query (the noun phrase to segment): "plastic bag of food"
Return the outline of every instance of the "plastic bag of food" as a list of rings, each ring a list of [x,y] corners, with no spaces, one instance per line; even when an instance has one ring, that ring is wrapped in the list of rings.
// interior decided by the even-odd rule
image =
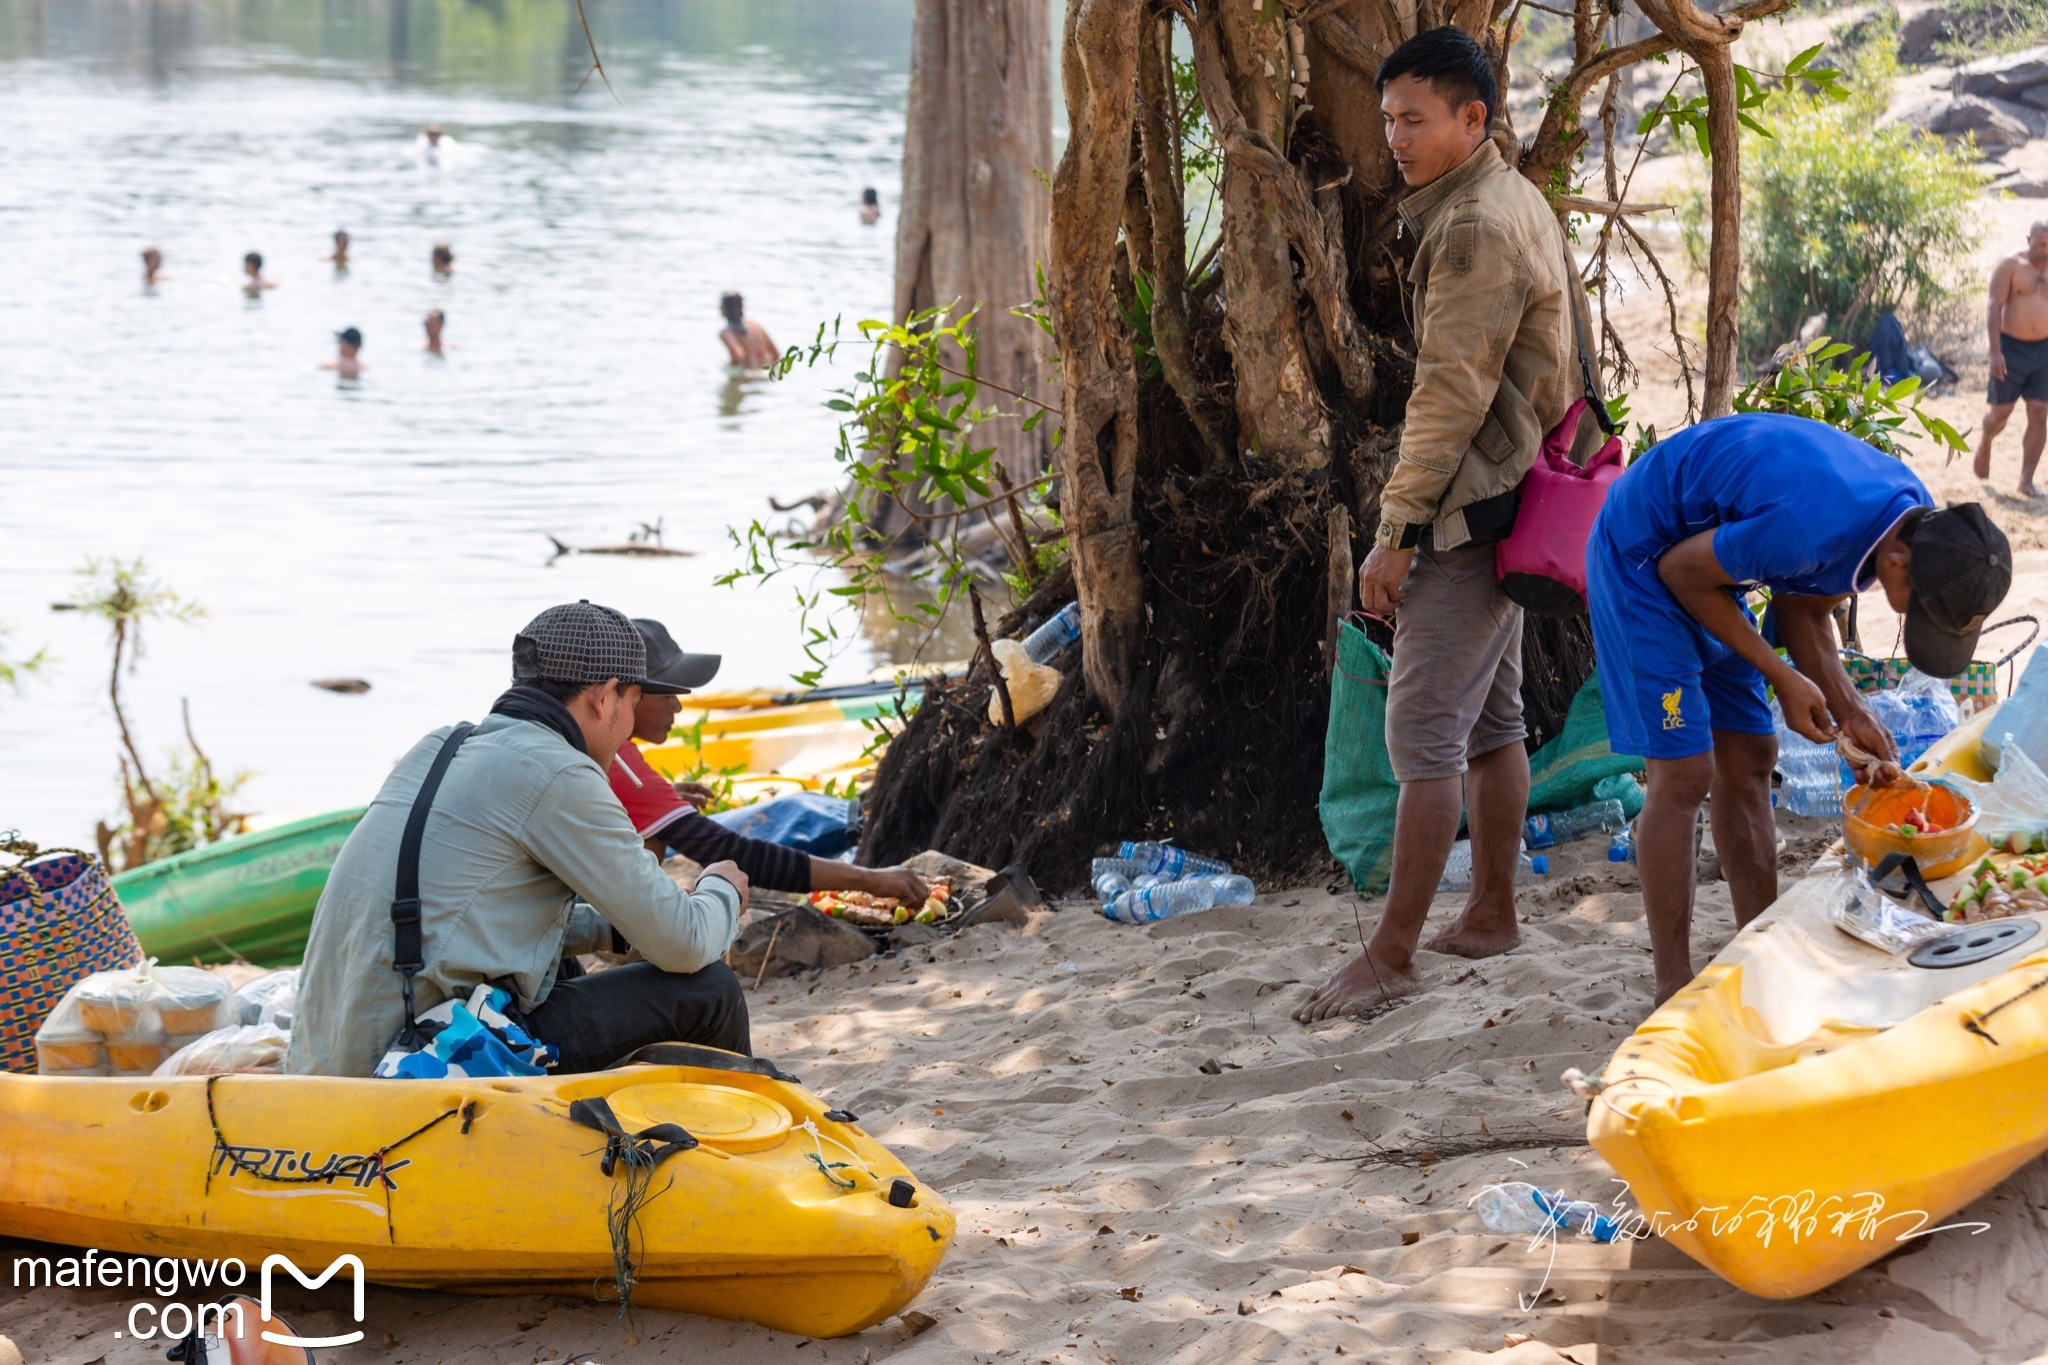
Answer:
[[[237,990],[234,997],[239,1025],[274,1024],[289,1031],[293,1017],[299,973],[299,968],[286,968],[249,981]]]
[[[1968,795],[1978,813],[1977,831],[1994,848],[2013,853],[2048,852],[2048,777],[2018,744],[2007,744],[2003,763],[1991,783],[1976,782],[1952,772],[1944,774],[1941,780]]]
[[[1831,921],[1842,931],[1890,954],[1908,951],[1922,943],[1951,931],[1949,926],[1912,909],[1895,903],[1875,888],[1860,870],[1848,869],[1831,874],[1825,888]]]
[[[1021,643],[1006,639],[995,642],[992,651],[1001,670],[1010,696],[1014,722],[1020,726],[1036,715],[1050,703],[1064,679],[1059,669],[1033,662]],[[1001,725],[1005,719],[1001,695],[992,685],[990,691],[989,714],[992,724]]]
[[[58,1075],[151,1075],[181,1046],[236,1020],[232,991],[226,980],[194,967],[158,967],[152,958],[134,968],[94,973],[76,982],[36,1033],[39,1073]]]
[[[154,1075],[164,1077],[248,1073],[282,1073],[289,1044],[289,1033],[272,1022],[245,1026],[239,1025],[218,1029],[183,1047],[156,1068]]]

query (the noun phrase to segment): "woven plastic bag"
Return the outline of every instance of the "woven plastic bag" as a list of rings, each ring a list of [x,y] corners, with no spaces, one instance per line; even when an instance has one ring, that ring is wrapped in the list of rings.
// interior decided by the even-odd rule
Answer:
[[[1390,661],[1387,655],[1348,619],[1341,625],[1336,667],[1332,679],[1331,712],[1326,734],[1324,780],[1319,799],[1319,813],[1329,847],[1360,893],[1376,894],[1386,889],[1391,872],[1395,817],[1399,793],[1384,735]]]
[[[1531,786],[1527,808],[1531,813],[1569,809],[1596,799],[1596,790],[1605,779],[1624,773],[1642,773],[1646,765],[1641,757],[1617,754],[1610,748],[1599,676],[1596,668],[1574,696],[1562,729],[1530,756]]]
[[[96,856],[76,850],[37,851],[35,845],[14,840],[0,847],[21,857],[13,866],[0,870],[0,1070],[27,1073],[36,1070],[34,1036],[70,987],[94,971],[132,966],[142,960],[142,950]]]

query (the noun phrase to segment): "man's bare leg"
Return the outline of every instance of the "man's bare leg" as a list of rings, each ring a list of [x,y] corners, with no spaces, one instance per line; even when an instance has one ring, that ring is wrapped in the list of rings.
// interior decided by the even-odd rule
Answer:
[[[2035,473],[2042,457],[2044,446],[2048,446],[2048,402],[2027,399],[2025,404],[2027,423],[2022,440],[2023,461],[2018,486],[2021,497],[2038,498],[2045,496],[2035,483]]]
[[[2010,418],[2015,404],[1990,404],[1980,427],[1980,436],[1973,462],[1973,472],[1979,479],[1988,479],[1991,474],[1991,454],[1993,441],[2002,432]]]
[[[1459,776],[1402,782],[1397,806],[1393,863],[1386,903],[1367,946],[1317,988],[1309,1000],[1292,1015],[1298,1022],[1309,1023],[1371,1008],[1383,1000],[1420,989],[1413,967],[1413,954],[1458,829],[1463,791]]]
[[[1713,785],[1716,764],[1711,752],[1680,759],[1648,759],[1648,790],[1645,805],[1635,824],[1638,864],[1652,949],[1657,1003],[1662,1003],[1691,980],[1690,927],[1696,875],[1694,833],[1697,811]]]
[[[1715,846],[1720,858],[1723,878],[1728,882],[1737,928],[1747,925],[1777,898],[1778,888],[1775,822],[1770,801],[1772,772],[1777,750],[1776,737],[1715,730],[1711,813]]]
[[[1520,944],[1515,911],[1515,879],[1518,871],[1530,781],[1527,751],[1524,743],[1514,740],[1472,760],[1465,776],[1465,809],[1473,847],[1473,880],[1467,903],[1457,921],[1426,944],[1433,951],[1477,958],[1505,952]]]

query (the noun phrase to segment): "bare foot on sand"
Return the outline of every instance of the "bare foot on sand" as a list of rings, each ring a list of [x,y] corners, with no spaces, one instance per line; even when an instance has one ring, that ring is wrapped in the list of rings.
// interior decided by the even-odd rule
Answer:
[[[1521,943],[1517,927],[1511,922],[1504,927],[1475,924],[1462,914],[1451,926],[1424,944],[1425,950],[1472,959],[1486,958],[1506,953]]]
[[[2037,500],[2048,496],[2038,487],[2030,483],[2021,483],[2018,489],[2019,496],[2032,500]]]
[[[1356,955],[1317,988],[1306,1003],[1291,1014],[1294,1020],[1306,1024],[1367,1011],[1391,1000],[1418,993],[1425,987],[1414,971],[1397,972],[1385,964],[1374,960],[1368,948]]]
[[[1988,447],[1983,447],[1974,453],[1972,467],[1974,475],[1980,479],[1989,479],[1991,474],[1990,465],[1990,452]]]

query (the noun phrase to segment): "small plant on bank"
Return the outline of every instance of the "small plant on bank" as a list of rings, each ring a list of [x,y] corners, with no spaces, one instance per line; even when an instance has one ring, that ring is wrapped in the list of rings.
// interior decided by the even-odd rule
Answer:
[[[1786,357],[1776,375],[1745,387],[1733,399],[1735,411],[1784,413],[1820,421],[1844,431],[1896,458],[1905,455],[1898,443],[1909,420],[1918,424],[1922,433],[1950,454],[1965,452],[1968,444],[1950,424],[1921,408],[1917,399],[1922,380],[1910,375],[1887,386],[1867,354],[1857,356],[1845,370],[1834,362],[1854,349],[1823,336],[1803,345]]]

